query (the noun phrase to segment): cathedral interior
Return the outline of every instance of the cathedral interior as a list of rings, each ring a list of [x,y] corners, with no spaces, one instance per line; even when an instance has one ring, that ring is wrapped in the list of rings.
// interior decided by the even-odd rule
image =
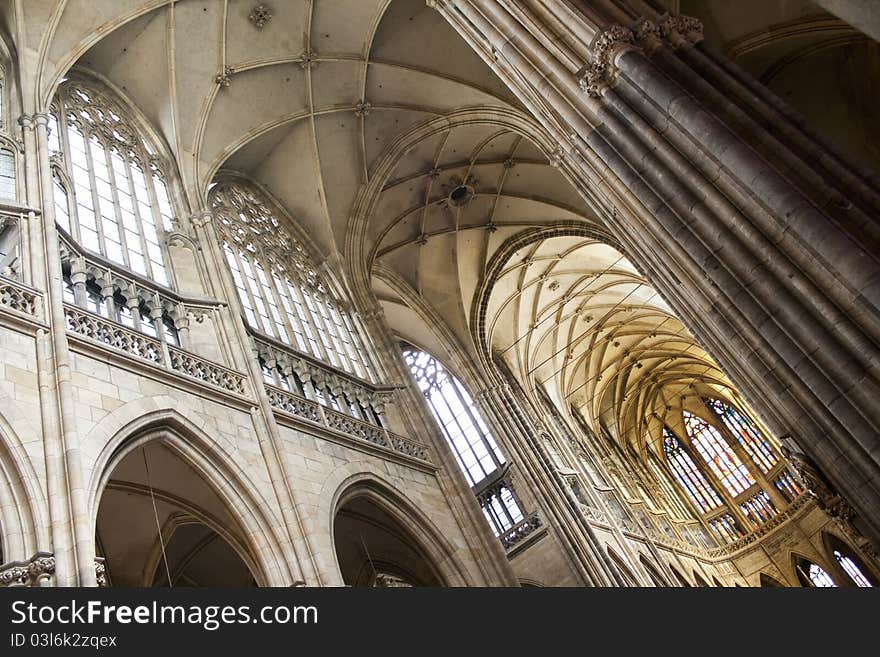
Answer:
[[[0,10],[0,586],[277,587],[874,587],[880,580],[880,3],[837,0],[1,0]]]

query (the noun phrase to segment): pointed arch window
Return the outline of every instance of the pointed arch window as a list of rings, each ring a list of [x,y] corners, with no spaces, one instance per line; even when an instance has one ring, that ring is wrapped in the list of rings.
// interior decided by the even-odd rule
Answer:
[[[501,534],[525,519],[517,498],[505,478],[508,469],[508,465],[489,429],[464,386],[444,368],[442,364],[429,354],[404,344],[403,356],[441,429],[461,469],[478,498],[487,519],[497,535]]]
[[[682,443],[669,428],[664,426],[663,431],[663,447],[668,462],[676,478],[699,510],[704,513],[721,506],[722,502],[718,494],[699,469]]]
[[[355,320],[332,295],[310,260],[303,244],[295,238],[279,219],[280,214],[266,195],[253,184],[240,180],[224,180],[212,185],[209,199],[215,212],[224,252],[248,325],[254,329],[332,365],[367,380],[374,381],[374,374]]]
[[[692,444],[717,478],[728,492],[734,497],[745,491],[756,482],[746,467],[730,447],[717,429],[701,418],[684,410],[684,421],[685,427]]]
[[[766,473],[774,467],[780,458],[779,452],[748,418],[731,405],[716,399],[705,399],[707,404],[719,417],[730,432],[735,437],[762,472]]]
[[[807,572],[809,579],[814,587],[827,588],[833,588],[837,587],[830,575],[823,569],[820,566],[810,563]]]
[[[834,549],[833,553],[834,557],[842,569],[858,587],[872,588],[873,586],[853,559],[843,554],[838,550]]]
[[[164,286],[170,286],[170,281],[163,244],[165,234],[173,229],[173,213],[164,172],[155,149],[127,118],[122,106],[107,93],[81,81],[68,81],[59,88],[49,116],[49,154],[63,153],[62,159],[54,158],[71,182],[71,189],[59,178],[54,179],[56,211],[63,191],[65,196],[72,195],[73,202],[58,217],[59,226],[83,247]]]

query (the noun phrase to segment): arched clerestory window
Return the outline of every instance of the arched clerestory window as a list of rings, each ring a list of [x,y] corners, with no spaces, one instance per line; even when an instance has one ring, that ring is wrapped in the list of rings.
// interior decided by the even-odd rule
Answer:
[[[316,270],[303,244],[295,238],[281,217],[281,212],[262,190],[252,183],[237,179],[219,181],[211,187],[209,199],[216,216],[223,248],[248,325],[254,330],[361,378],[374,381],[373,370],[353,317],[331,293],[328,286]]]
[[[718,399],[705,399],[706,404],[714,411],[760,469],[765,473],[769,472],[781,458],[778,450],[747,416],[741,413],[733,406]]]
[[[173,230],[174,214],[169,194],[166,175],[155,147],[129,117],[122,104],[108,91],[81,80],[68,80],[60,86],[53,102],[49,118],[49,149],[58,168],[53,181],[56,216],[59,226],[80,246],[163,286],[171,286],[163,235]]]
[[[844,554],[836,548],[833,552],[835,559],[841,568],[856,586],[868,588],[874,587],[859,567],[855,560]]]
[[[746,466],[727,443],[719,431],[713,426],[701,418],[685,410],[683,414],[685,427],[691,443],[721,484],[733,498],[739,495],[756,483],[754,479]]]
[[[687,493],[693,503],[701,512],[705,513],[723,505],[719,495],[701,472],[685,447],[677,437],[669,428],[664,426],[663,431],[663,446],[667,461],[677,480]]]
[[[508,465],[489,429],[462,383],[448,372],[433,356],[408,345],[404,345],[403,356],[445,437],[461,469],[481,504],[485,515],[496,535],[501,535],[525,518],[517,499],[505,478],[508,470]]]

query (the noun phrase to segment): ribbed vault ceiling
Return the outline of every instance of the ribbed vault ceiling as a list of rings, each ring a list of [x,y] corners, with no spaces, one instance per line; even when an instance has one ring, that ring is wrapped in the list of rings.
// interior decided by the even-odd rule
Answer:
[[[353,229],[353,211],[364,188],[379,189],[369,213],[360,252],[391,326],[402,336],[446,359],[476,355],[472,336],[482,331],[492,353],[503,357],[528,390],[542,385],[565,413],[575,406],[588,421],[639,447],[682,394],[704,394],[728,385],[727,379],[622,254],[587,233],[602,222],[549,160],[537,129],[516,129],[492,116],[524,116],[508,89],[424,0],[278,0],[268,3],[274,16],[260,29],[248,19],[257,0],[31,0],[7,3],[0,11],[18,50],[40,64],[39,80],[21,80],[25,96],[43,108],[58,81],[74,64],[99,74],[129,98],[161,134],[178,164],[189,212],[200,208],[212,177],[221,167],[241,172],[267,187],[310,238],[322,257],[338,260]],[[681,9],[705,20],[708,37],[757,74],[780,80],[780,92],[796,94],[785,73],[840,44],[862,43],[849,29],[805,0],[775,3],[748,0],[749,12],[722,1],[681,2]],[[505,250],[520,234],[555,227],[580,226],[580,233],[557,233]],[[439,119],[444,125],[410,141],[414,129]],[[380,165],[404,138],[407,146],[390,166]],[[503,260],[490,287],[484,285],[489,266]],[[484,309],[485,326],[470,326],[476,307]],[[464,107],[483,119],[454,119]],[[848,127],[862,120],[842,117]]]
[[[729,381],[658,294],[617,249],[591,237],[561,236],[537,240],[512,252],[495,281],[486,309],[486,334],[494,354],[501,357],[528,388],[542,387],[564,413],[574,408],[599,432],[603,428],[640,451],[648,434],[656,438],[666,415],[681,405],[681,397],[721,392],[729,397]]]

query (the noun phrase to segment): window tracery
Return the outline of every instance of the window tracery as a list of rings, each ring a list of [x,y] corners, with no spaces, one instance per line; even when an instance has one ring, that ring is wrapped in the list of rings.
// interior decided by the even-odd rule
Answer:
[[[815,587],[828,588],[833,588],[837,586],[829,574],[819,566],[815,564],[809,564],[808,575],[810,580]]]
[[[252,328],[332,365],[367,380],[374,381],[374,374],[355,320],[333,296],[312,263],[304,246],[282,223],[268,198],[254,185],[239,180],[227,180],[216,183],[211,189],[210,201],[216,215],[218,231],[223,242],[223,249],[248,325]]]
[[[506,477],[508,465],[489,429],[464,386],[453,376],[430,354],[405,345],[403,351],[404,360],[412,373],[447,441],[461,469],[480,502],[487,520],[497,535],[503,534],[525,519],[518,501]]]
[[[731,448],[717,429],[701,418],[691,413],[683,411],[685,427],[692,444],[721,484],[733,498],[742,493],[755,484],[755,480],[745,465]]]
[[[155,149],[137,130],[120,103],[108,93],[82,81],[72,80],[61,85],[53,102],[49,118],[49,150],[57,167],[64,172],[64,178],[56,173],[53,182],[56,211],[59,226],[84,248],[161,285],[170,287],[171,283],[163,245],[166,234],[174,229],[174,214],[165,175]]]
[[[748,418],[734,407],[717,399],[705,399],[707,404],[723,422],[730,432],[735,437],[762,472],[766,473],[771,470],[780,458],[779,452]]]
[[[682,443],[669,428],[664,426],[663,431],[663,440],[664,452],[668,462],[676,478],[699,510],[704,513],[721,506],[722,502],[718,494],[699,469]]]

